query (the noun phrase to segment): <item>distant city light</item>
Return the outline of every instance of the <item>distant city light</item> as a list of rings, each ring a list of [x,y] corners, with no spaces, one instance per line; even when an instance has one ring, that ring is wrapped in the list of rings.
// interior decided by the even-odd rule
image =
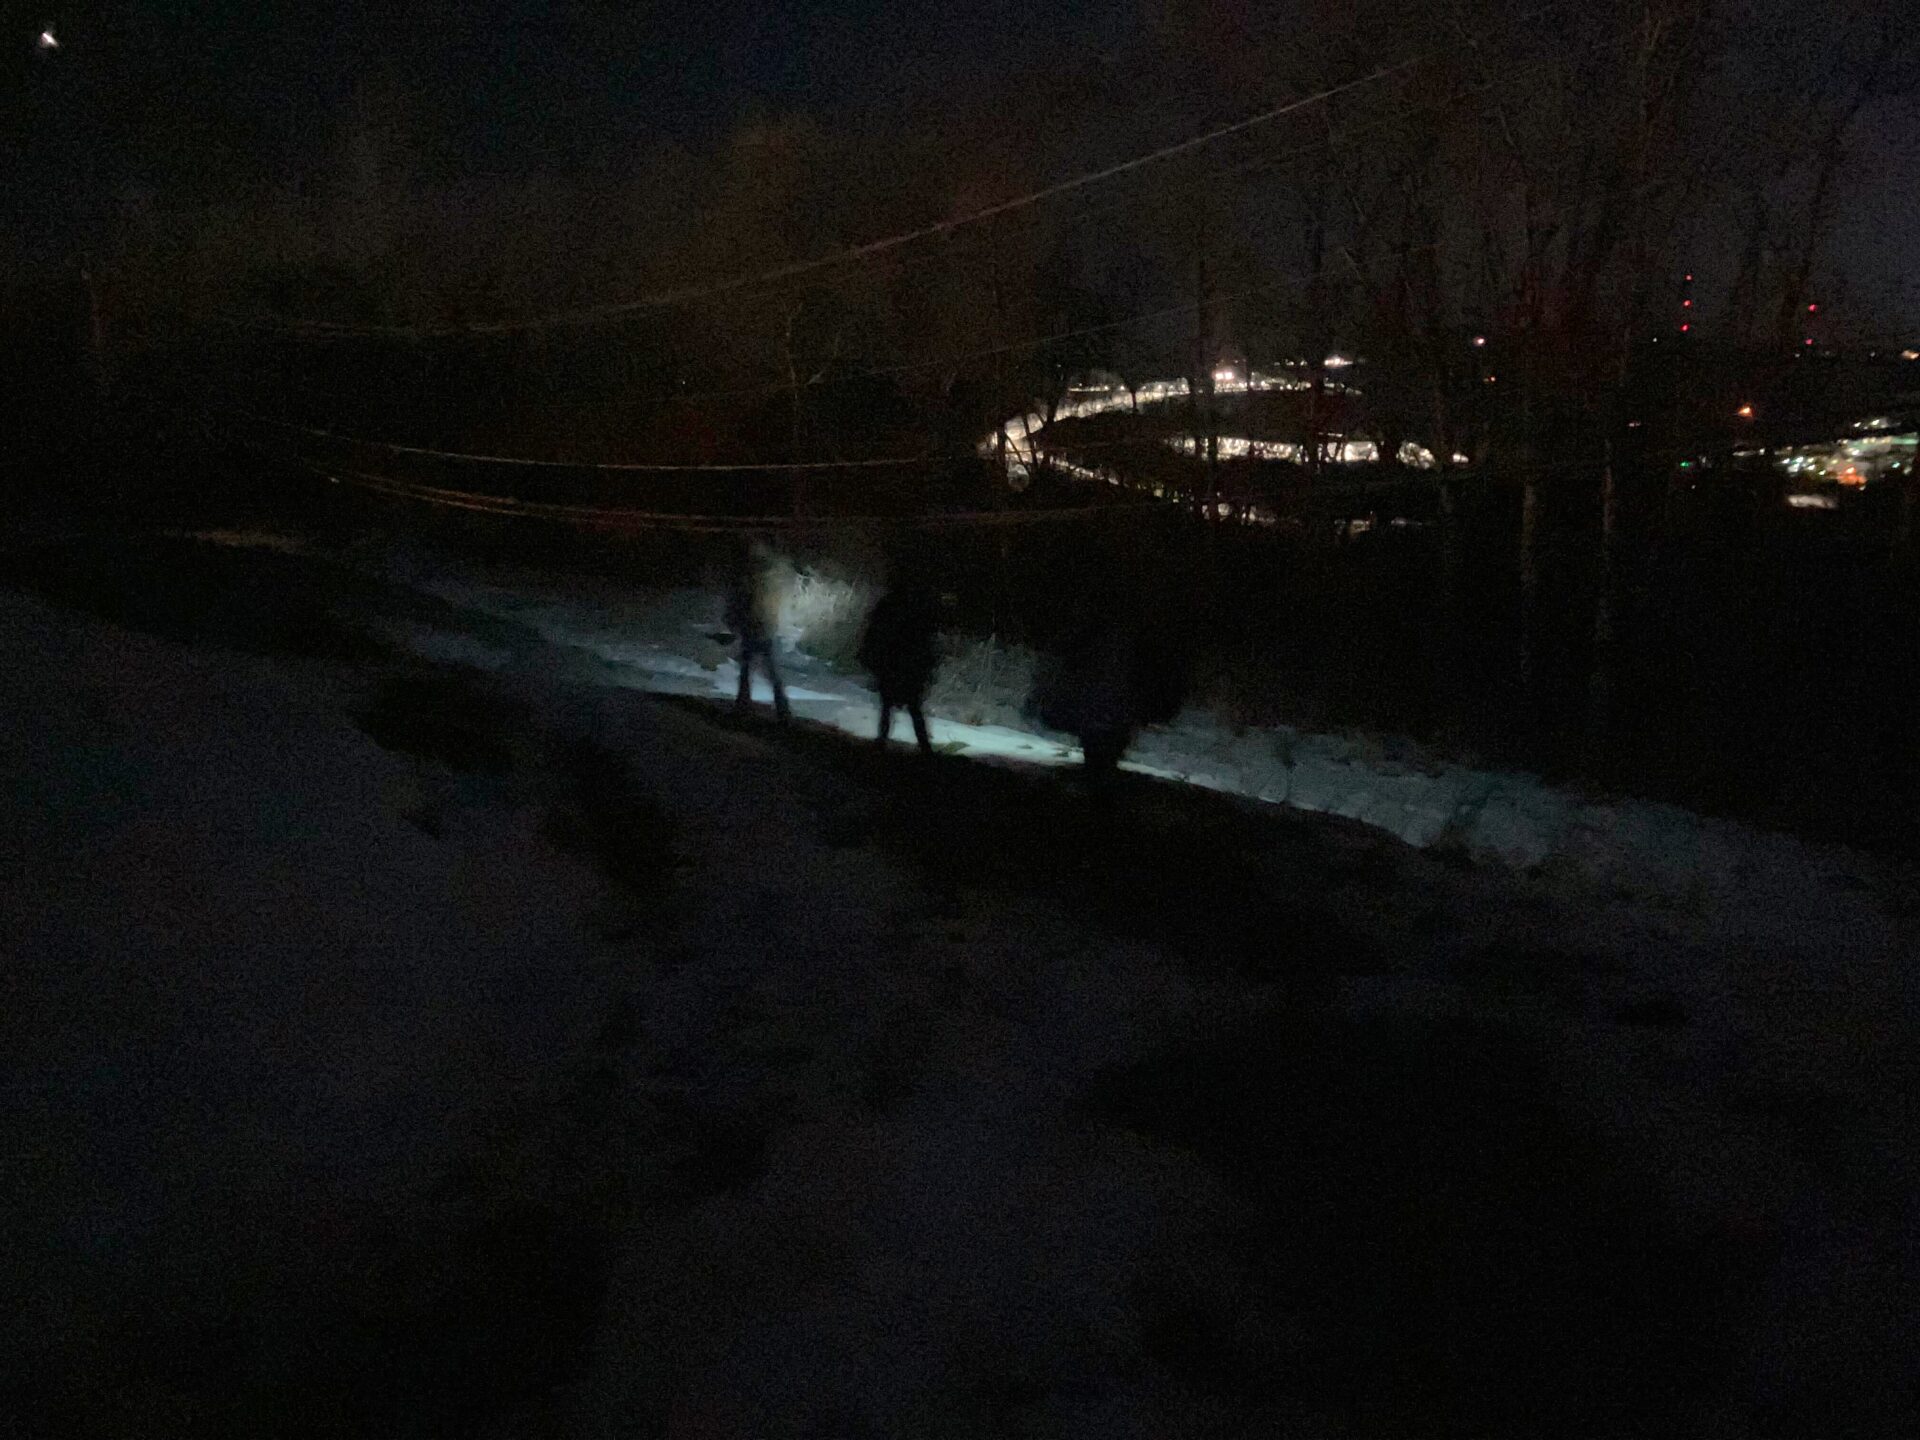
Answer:
[[[1785,497],[1787,505],[1792,508],[1835,510],[1838,504],[1836,497],[1830,495],[1810,493],[1790,493]]]
[[[1691,273],[1687,273],[1684,277],[1685,282],[1691,283],[1694,279],[1694,275]]]
[[[40,32],[37,42],[39,49],[46,51],[57,50],[61,44],[50,27]]]
[[[1803,340],[1803,346],[1810,347],[1815,343],[1811,337],[1808,337]]]
[[[1920,350],[1910,349],[1902,350],[1902,359],[1909,361],[1920,361]]]
[[[1691,323],[1683,323],[1679,328],[1682,333],[1688,333],[1691,329]]]
[[[1692,308],[1694,303],[1691,298],[1687,298],[1682,301],[1683,308]]]
[[[1489,384],[1497,383],[1497,375],[1489,375],[1485,377],[1484,383]]]
[[[1230,367],[1219,367],[1212,372],[1212,379],[1217,383],[1231,383],[1235,381],[1236,377],[1234,370]]]
[[[1336,354],[1327,356],[1324,362],[1324,366],[1330,369],[1345,368],[1352,365],[1353,361],[1346,357]]]
[[[1806,307],[1809,314],[1813,314],[1818,313],[1819,307],[1817,303],[1810,302]]]
[[[1749,403],[1740,406],[1736,412],[1737,416],[1744,419],[1750,419],[1754,418],[1755,412],[1754,406]]]
[[[1472,344],[1476,347],[1484,348],[1488,342],[1486,335],[1477,335],[1473,337]]]

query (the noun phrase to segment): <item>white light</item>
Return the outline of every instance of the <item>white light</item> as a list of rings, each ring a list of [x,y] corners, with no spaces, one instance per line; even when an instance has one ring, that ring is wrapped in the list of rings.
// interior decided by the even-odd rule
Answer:
[[[48,51],[59,49],[59,41],[50,28],[44,30],[39,34],[37,43],[40,49]]]
[[[1837,509],[1837,499],[1830,495],[1806,493],[1793,493],[1785,496],[1787,505],[1792,508],[1831,510]]]
[[[1484,348],[1488,342],[1487,337],[1483,335],[1475,335],[1472,342],[1476,348]]]
[[[1325,368],[1331,369],[1346,368],[1353,363],[1351,359],[1336,354],[1326,357],[1324,364]]]
[[[1902,359],[1909,361],[1913,361],[1920,360],[1920,350],[1908,349],[1902,351]]]
[[[1213,370],[1212,379],[1217,383],[1231,383],[1236,379],[1235,372],[1229,367],[1223,367]]]

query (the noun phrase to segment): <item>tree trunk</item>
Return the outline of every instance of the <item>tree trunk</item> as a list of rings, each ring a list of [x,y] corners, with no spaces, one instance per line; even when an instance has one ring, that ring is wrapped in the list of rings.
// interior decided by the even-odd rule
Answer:
[[[1589,745],[1595,756],[1604,755],[1609,740],[1613,696],[1617,553],[1617,490],[1616,457],[1612,434],[1604,439],[1600,513],[1599,570],[1592,633],[1592,655],[1589,681],[1587,731]]]
[[[1537,700],[1536,630],[1538,626],[1540,497],[1541,472],[1533,427],[1534,412],[1531,375],[1523,372],[1518,377],[1520,384],[1518,453],[1522,487],[1522,504],[1518,538],[1518,572],[1519,584],[1517,669],[1521,692],[1530,705]]]
[[[106,330],[99,288],[92,268],[83,262],[80,273],[87,301],[87,371],[89,380],[97,393],[104,393],[107,388],[109,371]]]
[[[1202,514],[1211,519],[1218,491],[1218,443],[1213,374],[1213,341],[1211,320],[1206,221],[1203,211],[1196,234],[1195,296],[1196,320],[1192,382],[1189,387],[1196,453],[1205,464]]]
[[[1531,700],[1536,692],[1535,630],[1537,625],[1538,573],[1538,476],[1530,465],[1524,473],[1522,484],[1522,507],[1519,535],[1519,608],[1518,671],[1522,693]]]
[[[785,318],[784,347],[790,397],[790,467],[789,474],[793,518],[800,519],[804,512],[804,472],[799,468],[803,432],[801,389],[794,352],[794,326],[798,310],[789,309]]]

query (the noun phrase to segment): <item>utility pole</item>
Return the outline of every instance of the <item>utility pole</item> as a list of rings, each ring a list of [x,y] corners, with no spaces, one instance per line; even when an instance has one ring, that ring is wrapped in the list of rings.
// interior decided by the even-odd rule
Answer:
[[[804,512],[804,472],[799,468],[803,433],[801,385],[794,352],[795,324],[800,308],[797,303],[785,311],[784,346],[790,401],[790,465],[789,476],[793,519],[800,520]]]
[[[1195,286],[1196,326],[1192,391],[1190,395],[1196,449],[1203,454],[1206,473],[1204,499],[1206,515],[1211,519],[1218,494],[1218,430],[1213,373],[1214,340],[1208,248],[1208,216],[1203,202],[1197,209]]]

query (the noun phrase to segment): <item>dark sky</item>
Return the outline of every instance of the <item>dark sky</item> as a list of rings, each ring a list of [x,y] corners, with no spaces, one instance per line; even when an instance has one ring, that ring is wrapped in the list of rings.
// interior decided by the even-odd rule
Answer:
[[[1042,58],[1096,44],[1133,10],[1132,0],[964,0],[908,5],[883,0],[553,0],[416,0],[385,4],[369,0],[101,0],[63,7],[54,0],[23,6],[7,0],[15,45],[25,52],[43,20],[56,25],[70,89],[84,97],[91,132],[186,131],[199,141],[251,155],[296,156],[357,91],[386,77],[403,96],[423,141],[457,162],[577,157],[651,131],[696,135],[744,111],[795,107],[865,116],[938,100]]]
[[[168,204],[262,180],[286,181],[324,162],[342,115],[367,94],[386,94],[402,114],[409,143],[431,178],[539,172],[620,156],[623,147],[664,134],[695,141],[745,114],[801,108],[850,124],[877,124],[902,113],[924,118],[1001,103],[1051,60],[1084,60],[1121,44],[1161,0],[469,0],[0,0],[6,23],[0,46],[0,226],[43,232],[73,193],[103,198],[139,184]],[[1920,147],[1909,123],[1870,126],[1863,148],[1872,161],[1853,182],[1835,247],[1859,258],[1867,287],[1890,299],[1905,285],[1905,324],[1920,322],[1920,298],[1908,281],[1920,262],[1912,195],[1920,181]],[[1273,29],[1287,0],[1220,0],[1218,15]],[[1125,138],[1093,132],[1075,140],[1093,162]],[[55,55],[37,52],[32,38],[49,23],[63,42]],[[1141,133],[1159,135],[1159,117],[1145,116]]]

